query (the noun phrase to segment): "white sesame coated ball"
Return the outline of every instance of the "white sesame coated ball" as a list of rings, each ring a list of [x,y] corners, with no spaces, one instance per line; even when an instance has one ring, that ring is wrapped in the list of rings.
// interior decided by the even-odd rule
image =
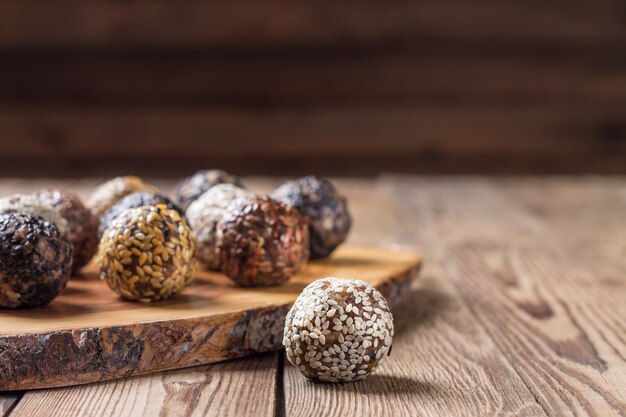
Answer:
[[[296,300],[286,319],[283,343],[288,361],[296,366],[305,377],[322,381],[343,382],[364,379],[379,366],[380,362],[387,356],[391,347],[394,330],[393,317],[382,294],[371,285],[361,280],[343,279],[330,277],[315,281],[307,286]]]
[[[249,191],[232,184],[218,184],[211,188],[190,204],[186,212],[186,216],[189,224],[195,235],[198,248],[198,259],[210,269],[219,270],[219,253],[217,248],[216,229],[217,224],[224,216],[232,205],[239,204],[252,201],[256,195]]]

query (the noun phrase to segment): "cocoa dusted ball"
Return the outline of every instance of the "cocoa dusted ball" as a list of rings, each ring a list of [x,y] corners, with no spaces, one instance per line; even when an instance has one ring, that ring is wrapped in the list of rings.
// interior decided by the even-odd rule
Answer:
[[[328,180],[312,176],[308,176],[284,183],[271,193],[271,197],[284,203],[295,207],[309,224],[310,244],[310,255],[312,259],[328,257],[346,238],[351,226],[351,218],[345,197],[338,193],[334,185]]]
[[[318,280],[308,285],[297,299],[287,315],[283,341],[287,358],[305,377],[316,380],[335,382],[344,382],[364,379],[377,368],[390,351],[394,332],[393,317],[382,294],[365,281],[334,278],[330,277]]]
[[[123,212],[131,208],[136,208],[144,206],[153,206],[161,204],[165,204],[169,210],[176,210],[184,218],[184,211],[170,199],[162,194],[150,192],[135,192],[124,197],[116,203],[101,217],[98,231],[100,236],[112,221]]]
[[[220,266],[218,246],[216,231],[217,223],[227,214],[231,207],[252,201],[255,197],[253,193],[232,184],[218,184],[203,194],[196,200],[190,204],[186,212],[188,222],[195,235],[198,248],[197,252],[199,260],[208,268],[214,270],[219,270]]]
[[[180,292],[193,280],[196,263],[195,254],[196,247],[194,239],[188,226],[177,211],[169,209],[166,205],[136,207],[125,211],[113,220],[105,230],[99,247],[98,258],[100,269],[100,278],[124,299],[145,302],[166,299]]]
[[[229,174],[221,170],[214,169],[212,170],[201,170],[192,176],[184,179],[177,188],[175,202],[181,207],[186,210],[189,205],[212,187],[218,184],[232,184],[244,189],[240,178],[234,175]]]
[[[91,194],[87,200],[87,206],[99,220],[115,203],[124,197],[132,193],[140,191],[145,191],[155,193],[159,193],[158,188],[145,182],[136,176],[125,176],[114,178],[99,185]]]
[[[241,286],[268,286],[281,284],[286,281],[304,266],[308,258],[309,237],[306,223],[294,208],[266,197],[256,198],[253,202],[236,207],[218,223],[217,230],[222,271],[237,284]]]
[[[25,308],[41,306],[48,304],[65,288],[71,273],[72,263],[72,246],[66,237],[61,234],[57,226],[44,218],[33,215],[16,212],[0,215],[0,307],[9,308]]]
[[[97,250],[98,242],[97,227],[98,223],[96,218],[92,214],[85,206],[77,195],[69,192],[50,189],[46,189],[33,193],[33,196],[46,205],[53,207],[61,217],[67,221],[69,232],[68,237],[73,246],[73,255],[72,272],[75,273],[88,263],[95,254]]]

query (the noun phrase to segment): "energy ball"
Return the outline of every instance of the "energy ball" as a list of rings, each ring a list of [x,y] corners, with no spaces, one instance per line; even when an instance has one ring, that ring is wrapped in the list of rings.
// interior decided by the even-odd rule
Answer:
[[[97,250],[98,242],[97,227],[98,223],[97,220],[81,201],[78,196],[72,193],[68,192],[50,189],[45,189],[32,194],[45,205],[53,207],[60,216],[66,220],[69,230],[68,238],[73,247],[73,255],[72,272],[75,273],[88,263],[95,254]]]
[[[305,377],[315,380],[335,382],[344,382],[364,379],[377,368],[390,351],[394,330],[393,317],[382,294],[371,285],[363,281],[329,277],[315,281],[307,286],[296,300],[287,315],[283,342],[289,362],[296,366]]]
[[[217,227],[217,237],[219,244],[221,270],[238,285],[248,287],[280,285],[298,272],[306,263],[308,258],[309,238],[306,223],[294,208],[266,197],[256,198],[252,202],[235,207],[220,220]]]
[[[308,176],[284,183],[271,193],[271,197],[284,203],[295,207],[309,224],[310,244],[310,255],[312,259],[323,258],[329,256],[346,238],[351,226],[351,217],[349,213],[346,198],[339,194],[333,184],[328,180],[312,176]]]
[[[134,192],[143,191],[155,193],[159,193],[158,188],[147,183],[135,176],[125,176],[114,178],[99,185],[92,193],[87,200],[87,206],[99,220],[115,203],[124,197]]]
[[[247,202],[252,202],[255,196],[252,192],[243,189],[231,184],[218,184],[207,191],[189,205],[186,214],[188,222],[195,235],[198,248],[197,252],[199,260],[208,268],[214,270],[219,270],[220,266],[219,255],[216,232],[217,223],[227,214],[231,206],[240,205]]]
[[[54,224],[58,229],[61,235],[65,237],[69,237],[69,226],[67,220],[62,217],[53,206],[48,203],[43,201],[32,195],[20,194],[15,194],[7,197],[0,198],[0,214],[18,213],[22,213],[40,217]]]
[[[240,178],[234,175],[229,174],[221,170],[213,169],[215,170],[201,170],[192,176],[186,178],[181,182],[176,191],[176,201],[185,211],[189,205],[212,187],[218,184],[232,184],[244,189]]]
[[[72,247],[68,239],[62,235],[56,225],[41,217],[23,213],[0,214],[0,307],[9,308],[25,308],[41,306],[48,304],[65,288],[71,273],[72,263]]]
[[[124,299],[146,302],[166,299],[180,292],[192,281],[196,263],[195,256],[195,241],[188,226],[177,211],[170,209],[165,205],[139,207],[127,210],[114,219],[105,230],[99,247],[98,258],[100,269],[100,278]]]
[[[129,209],[145,206],[153,206],[161,204],[165,204],[169,210],[176,210],[184,218],[184,211],[170,199],[162,194],[150,192],[135,192],[124,197],[116,203],[101,217],[98,232],[100,236],[112,221],[123,212]]]

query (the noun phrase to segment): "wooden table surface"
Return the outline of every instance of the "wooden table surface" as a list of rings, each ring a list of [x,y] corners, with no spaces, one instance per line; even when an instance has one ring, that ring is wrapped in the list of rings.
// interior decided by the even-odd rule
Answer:
[[[252,358],[110,382],[68,388],[0,394],[0,417],[66,416],[202,416],[206,415],[235,416],[479,416],[486,415],[551,416],[569,415],[626,416],[626,178],[554,178],[540,179],[428,178],[383,176],[375,180],[339,180],[338,185],[348,195],[356,223],[350,240],[355,243],[410,246],[423,253],[425,261],[422,273],[394,311],[396,326],[393,353],[377,372],[365,381],[340,385],[309,383],[276,352]],[[0,194],[52,186],[70,189],[85,195],[95,182],[2,180]],[[248,179],[249,187],[260,193],[272,189],[275,179]],[[174,183],[160,182],[169,191]]]

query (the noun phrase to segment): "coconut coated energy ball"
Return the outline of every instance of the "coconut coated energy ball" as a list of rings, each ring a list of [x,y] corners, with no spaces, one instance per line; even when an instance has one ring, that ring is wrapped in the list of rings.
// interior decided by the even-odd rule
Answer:
[[[54,224],[58,229],[61,235],[68,237],[69,233],[69,228],[67,220],[62,217],[52,205],[43,201],[32,195],[19,194],[15,194],[7,197],[0,198],[0,214],[19,213],[28,214],[34,216],[40,217]]]
[[[221,170],[214,169],[212,170],[201,170],[192,176],[184,179],[178,187],[176,191],[176,201],[179,206],[186,210],[189,205],[212,187],[219,184],[232,184],[244,189],[240,178],[234,175],[229,174]]]
[[[41,217],[22,213],[0,214],[0,307],[7,308],[25,308],[41,306],[48,304],[65,288],[71,272],[72,262],[72,246],[66,237],[62,235],[56,225]]]
[[[217,234],[222,272],[239,285],[249,287],[278,285],[285,282],[300,270],[307,263],[309,242],[306,223],[294,208],[266,197],[261,197],[250,203],[235,207],[218,223]]]
[[[175,210],[184,218],[184,211],[177,205],[167,197],[159,193],[147,192],[135,192],[124,197],[116,203],[101,217],[98,231],[100,236],[112,221],[123,212],[129,209],[145,206],[153,206],[161,204],[166,205],[168,209]]]
[[[135,176],[125,176],[121,177],[117,177],[103,183],[96,188],[89,197],[86,202],[87,206],[99,220],[115,203],[124,197],[134,192],[143,191],[155,193],[159,193],[158,188],[147,183]]]
[[[165,204],[155,206],[145,206],[124,211],[121,215],[114,219],[104,232],[99,248],[98,257],[100,268],[100,278],[124,299],[145,302],[166,299],[180,292],[193,280],[196,263],[195,256],[195,241],[188,226],[176,210],[170,210]]]
[[[331,278],[319,279],[307,286],[296,300],[286,319],[283,342],[288,360],[307,378],[324,381],[337,382],[344,382],[364,379],[377,368],[390,351],[394,332],[393,317],[382,294],[368,283],[358,280]]]
[[[218,246],[216,231],[217,223],[228,213],[231,206],[240,205],[244,203],[251,202],[256,197],[253,193],[232,184],[218,184],[207,191],[189,205],[186,214],[188,222],[195,235],[198,248],[197,252],[199,260],[208,268],[214,270],[219,270],[220,266]]]
[[[72,272],[75,273],[88,263],[95,254],[97,250],[98,242],[97,227],[98,223],[96,218],[92,214],[85,206],[77,195],[69,192],[50,189],[46,189],[33,193],[33,196],[45,205],[50,206],[55,209],[58,214],[67,221],[69,232],[68,238],[73,247],[73,255]]]
[[[346,198],[339,193],[330,181],[313,176],[309,176],[286,182],[272,192],[271,197],[284,203],[295,207],[309,224],[310,244],[310,255],[312,259],[328,257],[346,238],[351,226],[351,217],[349,213]]]

